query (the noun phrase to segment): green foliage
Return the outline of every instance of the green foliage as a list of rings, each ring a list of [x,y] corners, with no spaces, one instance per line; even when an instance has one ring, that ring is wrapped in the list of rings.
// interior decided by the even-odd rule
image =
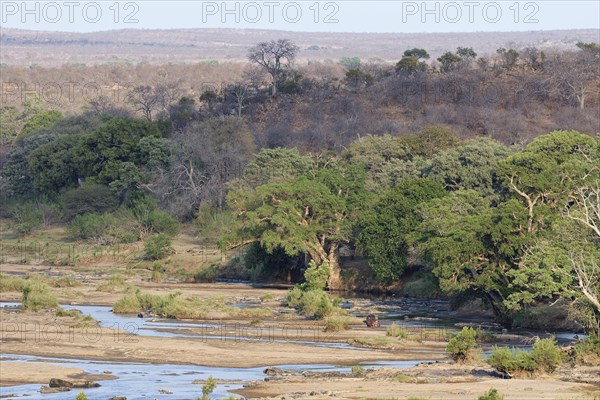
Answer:
[[[58,300],[51,292],[47,284],[36,280],[30,280],[22,287],[22,296],[21,309],[36,312],[43,309],[56,308],[58,307]]]
[[[77,215],[92,213],[96,213],[100,214],[114,210],[118,204],[113,192],[107,186],[92,183],[64,192],[61,198],[65,216],[70,219]]]
[[[451,338],[445,350],[450,353],[450,357],[456,362],[460,362],[461,363],[471,361],[474,357],[474,352],[476,345],[476,338],[477,334],[476,330],[470,327],[465,327],[455,336]]]
[[[551,338],[542,339],[536,340],[535,344],[530,352],[530,356],[535,364],[538,371],[549,373],[553,373],[558,367],[562,361],[563,356],[561,350],[557,345],[555,339]]]
[[[152,265],[152,272],[150,280],[153,282],[158,283],[162,282],[163,276],[166,271],[164,267],[157,261],[154,261]]]
[[[350,321],[348,317],[344,315],[340,316],[341,315],[333,315],[325,318],[325,323],[324,332],[337,332],[350,329]]]
[[[412,48],[414,49],[409,49],[404,52],[403,55],[405,57],[414,57],[418,59],[428,59],[431,57],[430,56],[426,50],[421,48]]]
[[[198,228],[198,236],[206,239],[210,239],[216,241],[227,232],[229,228],[233,223],[233,217],[229,210],[219,210],[208,203],[204,202],[200,206],[198,210],[197,215],[194,221],[194,226]]]
[[[515,199],[492,208],[490,202],[473,191],[457,191],[443,198],[433,200],[419,207],[423,220],[415,234],[417,251],[426,260],[434,265],[433,272],[439,280],[440,288],[447,293],[470,293],[486,298],[491,301],[497,312],[502,312],[502,302],[508,292],[505,272],[516,267],[515,258],[523,252],[529,238],[523,232],[526,217],[523,209]]]
[[[16,234],[20,236],[24,236],[41,227],[44,215],[42,211],[36,208],[33,202],[26,202],[22,203],[16,204],[11,207],[11,214],[13,221],[13,229]]]
[[[154,210],[149,213],[147,223],[151,227],[153,231],[171,236],[176,236],[179,232],[180,229],[179,222],[169,214],[161,210]]]
[[[311,168],[313,163],[309,156],[301,155],[297,148],[287,149],[278,148],[276,149],[263,149],[255,155],[253,159],[248,165],[245,170],[241,181],[234,181],[230,184],[236,188],[238,186],[255,188],[270,182],[274,183],[289,182],[307,173]]]
[[[304,275],[306,281],[305,286],[307,290],[318,289],[324,289],[326,285],[328,277],[330,272],[329,263],[325,261],[318,265],[314,260],[311,260],[308,267],[305,272]]]
[[[406,73],[413,73],[419,71],[425,71],[427,68],[427,64],[423,62],[420,62],[418,58],[413,56],[404,56],[401,60],[397,62],[396,67],[396,71]]]
[[[357,239],[357,244],[369,258],[369,265],[374,271],[379,281],[388,282],[399,279],[407,264],[407,258],[410,245],[408,237],[422,219],[416,211],[418,205],[431,199],[443,197],[445,193],[442,187],[438,184],[428,180],[407,180],[400,183],[398,187],[382,194],[376,203],[361,214],[358,221],[360,232]]]
[[[178,235],[180,228],[179,222],[169,214],[161,210],[157,210],[157,200],[151,195],[143,193],[137,193],[129,199],[127,204],[132,214],[140,225],[140,236],[144,237],[151,233],[163,233],[170,236]]]
[[[407,147],[408,152],[413,156],[421,156],[429,158],[441,151],[451,148],[458,145],[460,141],[456,133],[450,127],[439,125],[432,125],[426,127],[417,133],[402,137],[402,141]]]
[[[27,283],[24,279],[3,274],[0,274],[0,292],[21,292]]]
[[[107,227],[105,219],[101,215],[94,213],[89,213],[91,214],[77,215],[67,226],[67,231],[70,237],[75,240],[99,239],[105,232]]]
[[[0,144],[4,145],[12,143],[20,132],[22,128],[22,119],[20,118],[20,114],[16,107],[8,106],[2,106],[0,109]]]
[[[319,319],[323,319],[336,313],[340,314],[341,310],[338,306],[336,301],[331,300],[325,291],[318,289],[303,290],[296,286],[288,292],[287,301],[288,306],[296,308],[303,315]]]
[[[496,175],[496,170],[501,161],[508,157],[513,151],[500,143],[488,138],[480,138],[471,140],[462,145],[445,150],[435,155],[431,162],[424,172],[425,176],[443,185],[445,189],[453,191],[472,189],[484,196],[492,196],[499,184]]]
[[[75,400],[88,400],[88,398],[84,392],[79,392],[76,397]]]
[[[488,363],[497,370],[506,374],[525,373],[551,373],[555,371],[562,361],[562,354],[554,339],[549,338],[547,339],[537,339],[531,351],[525,351],[517,349],[511,350],[506,347],[502,347],[494,346],[488,359]]]
[[[26,135],[32,132],[40,129],[49,127],[55,124],[60,119],[64,118],[63,114],[59,111],[55,110],[50,110],[46,111],[40,111],[36,113],[30,117],[25,121],[20,135]]]
[[[307,252],[315,262],[320,263],[327,257],[330,262],[330,284],[333,278],[339,278],[339,272],[336,260],[339,244],[349,239],[352,233],[353,217],[361,204],[364,204],[367,194],[364,190],[365,171],[361,166],[337,164],[333,159],[326,167],[318,168],[313,175],[303,176],[289,182],[263,184],[254,190],[236,190],[228,194],[228,203],[238,217],[231,232],[220,239],[221,249],[249,240],[259,240],[268,252],[281,247],[290,257]],[[340,281],[334,280],[333,285],[339,285]]]
[[[491,388],[490,390],[483,395],[478,397],[478,400],[503,400],[504,396],[499,393],[496,388]]]
[[[361,376],[367,371],[361,366],[359,365],[355,365],[351,367],[351,374],[354,376]]]
[[[580,340],[575,344],[574,349],[574,361],[579,364],[590,365],[600,365],[600,336],[596,334],[593,334],[581,340]]]
[[[440,68],[442,72],[450,72],[456,70],[460,64],[461,60],[462,60],[460,56],[451,52],[446,52],[436,60],[441,64],[441,68]]]
[[[419,164],[419,160],[415,161],[414,160],[402,138],[387,135],[379,136],[368,135],[353,142],[348,149],[343,152],[344,159],[352,163],[361,164],[366,168],[367,174],[366,187],[372,191],[380,192],[392,186],[391,181],[397,181],[405,177],[418,177],[420,173],[420,168],[414,165]],[[398,178],[396,179],[391,179],[390,174]],[[388,171],[391,164],[393,172]]]
[[[287,279],[292,270],[295,266],[296,262],[296,258],[286,254],[282,248],[278,247],[269,252],[262,246],[257,241],[249,245],[244,257],[244,264],[250,269],[251,275],[251,280],[256,281],[260,279],[265,280],[270,280]]]
[[[149,259],[154,260],[158,260],[162,259],[166,257],[174,251],[171,246],[172,240],[170,236],[164,233],[160,233],[151,237],[145,241],[144,246],[145,256]]]
[[[386,330],[386,336],[395,337],[403,340],[407,340],[409,337],[409,333],[406,329],[399,326],[395,323],[392,323]]]
[[[164,162],[167,152],[165,144],[160,137],[160,133],[154,125],[146,121],[123,118],[112,118],[91,133],[68,135],[63,135],[50,142],[37,147],[27,158],[28,170],[36,189],[47,193],[58,192],[62,189],[76,186],[79,178],[91,178],[98,183],[109,186],[121,196],[133,190],[146,179],[141,168],[144,166]]]
[[[138,240],[140,236],[140,228],[129,212],[123,209],[120,209],[115,212],[101,215],[94,213],[78,215],[70,221],[66,228],[70,238],[76,240],[99,240],[105,243],[132,243]]]
[[[209,376],[206,381],[203,385],[202,388],[203,400],[207,400],[216,387],[217,383],[215,379],[211,376]]]
[[[339,59],[338,63],[348,69],[355,69],[360,68],[361,64],[361,61],[359,57],[343,57]]]
[[[194,274],[194,282],[213,282],[216,280],[220,267],[215,264],[203,268]]]

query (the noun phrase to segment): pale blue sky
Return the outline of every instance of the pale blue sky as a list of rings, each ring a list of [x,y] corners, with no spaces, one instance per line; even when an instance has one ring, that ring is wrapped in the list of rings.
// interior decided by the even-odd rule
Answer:
[[[129,28],[156,29],[187,28],[246,28],[322,32],[462,32],[485,31],[519,31],[586,28],[600,29],[600,1],[446,1],[286,1],[275,0],[255,1],[172,1],[158,0],[136,1],[42,1],[2,0],[0,21],[4,27],[40,30],[85,32]]]

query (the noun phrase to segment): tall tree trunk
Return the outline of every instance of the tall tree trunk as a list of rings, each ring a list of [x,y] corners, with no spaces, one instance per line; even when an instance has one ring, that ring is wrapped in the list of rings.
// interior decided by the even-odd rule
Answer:
[[[341,276],[341,269],[339,259],[339,244],[333,242],[330,246],[327,258],[327,260],[329,263],[330,271],[327,283],[327,287],[331,290],[342,290],[343,288]]]

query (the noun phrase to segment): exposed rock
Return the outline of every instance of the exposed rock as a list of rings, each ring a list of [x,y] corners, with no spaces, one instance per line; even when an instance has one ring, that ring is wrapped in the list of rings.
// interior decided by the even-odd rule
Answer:
[[[99,383],[87,380],[77,380],[69,381],[57,378],[51,378],[49,384],[49,388],[59,388],[63,387],[70,388],[93,388],[100,387]]]
[[[127,397],[125,396],[114,396],[109,399],[110,400],[127,400]]]
[[[39,392],[45,394],[49,393],[53,393],[66,392],[72,390],[68,387],[52,387],[44,385],[40,388]]]
[[[169,390],[161,388],[159,389],[159,393],[164,394],[173,394],[173,392]]]
[[[273,367],[267,367],[263,372],[267,375],[272,376],[279,375],[283,375],[284,373],[284,372],[281,368]]]

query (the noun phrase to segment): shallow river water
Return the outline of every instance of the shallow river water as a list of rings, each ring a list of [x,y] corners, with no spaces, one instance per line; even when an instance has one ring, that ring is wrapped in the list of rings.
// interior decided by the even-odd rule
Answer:
[[[83,390],[90,400],[106,400],[113,396],[126,396],[128,400],[137,399],[195,399],[201,396],[201,385],[191,383],[196,380],[203,380],[210,376],[228,383],[219,384],[211,397],[222,398],[232,395],[229,391],[241,388],[247,382],[265,378],[264,367],[254,368],[221,368],[183,365],[83,360],[8,354],[2,353],[2,363],[8,366],[12,362],[43,362],[71,367],[79,368],[91,374],[101,374],[108,371],[119,379],[104,381],[100,381],[101,387]],[[284,327],[273,325],[272,330],[278,330],[276,336],[281,339],[265,338],[263,333],[256,331],[240,335],[234,331],[239,327],[234,324],[209,324],[190,321],[179,321],[114,314],[110,307],[98,306],[62,305],[66,309],[76,309],[98,321],[102,327],[118,329],[128,332],[133,335],[166,337],[183,337],[196,338],[223,335],[235,340],[260,340],[291,341],[309,346],[325,346],[334,350],[340,348],[365,349],[351,346],[346,343],[330,343],[303,339],[296,340],[293,333],[283,336]],[[39,394],[40,384],[0,387],[0,398],[53,399],[74,399],[79,390],[54,394]],[[351,367],[328,365],[284,365],[279,367],[286,370],[311,371],[326,371],[349,372]],[[434,318],[419,319],[400,322],[402,326],[415,326],[437,328],[441,326],[452,327],[455,323]],[[419,363],[433,360],[418,360],[414,361],[398,361],[363,364],[367,368],[375,368],[385,366],[400,368],[409,368]],[[382,317],[382,326],[388,325],[398,317],[390,313]],[[559,339],[570,340],[574,335],[570,333],[557,334]],[[0,307],[15,307],[20,304],[1,302]],[[159,389],[166,389],[173,394],[162,394]]]

